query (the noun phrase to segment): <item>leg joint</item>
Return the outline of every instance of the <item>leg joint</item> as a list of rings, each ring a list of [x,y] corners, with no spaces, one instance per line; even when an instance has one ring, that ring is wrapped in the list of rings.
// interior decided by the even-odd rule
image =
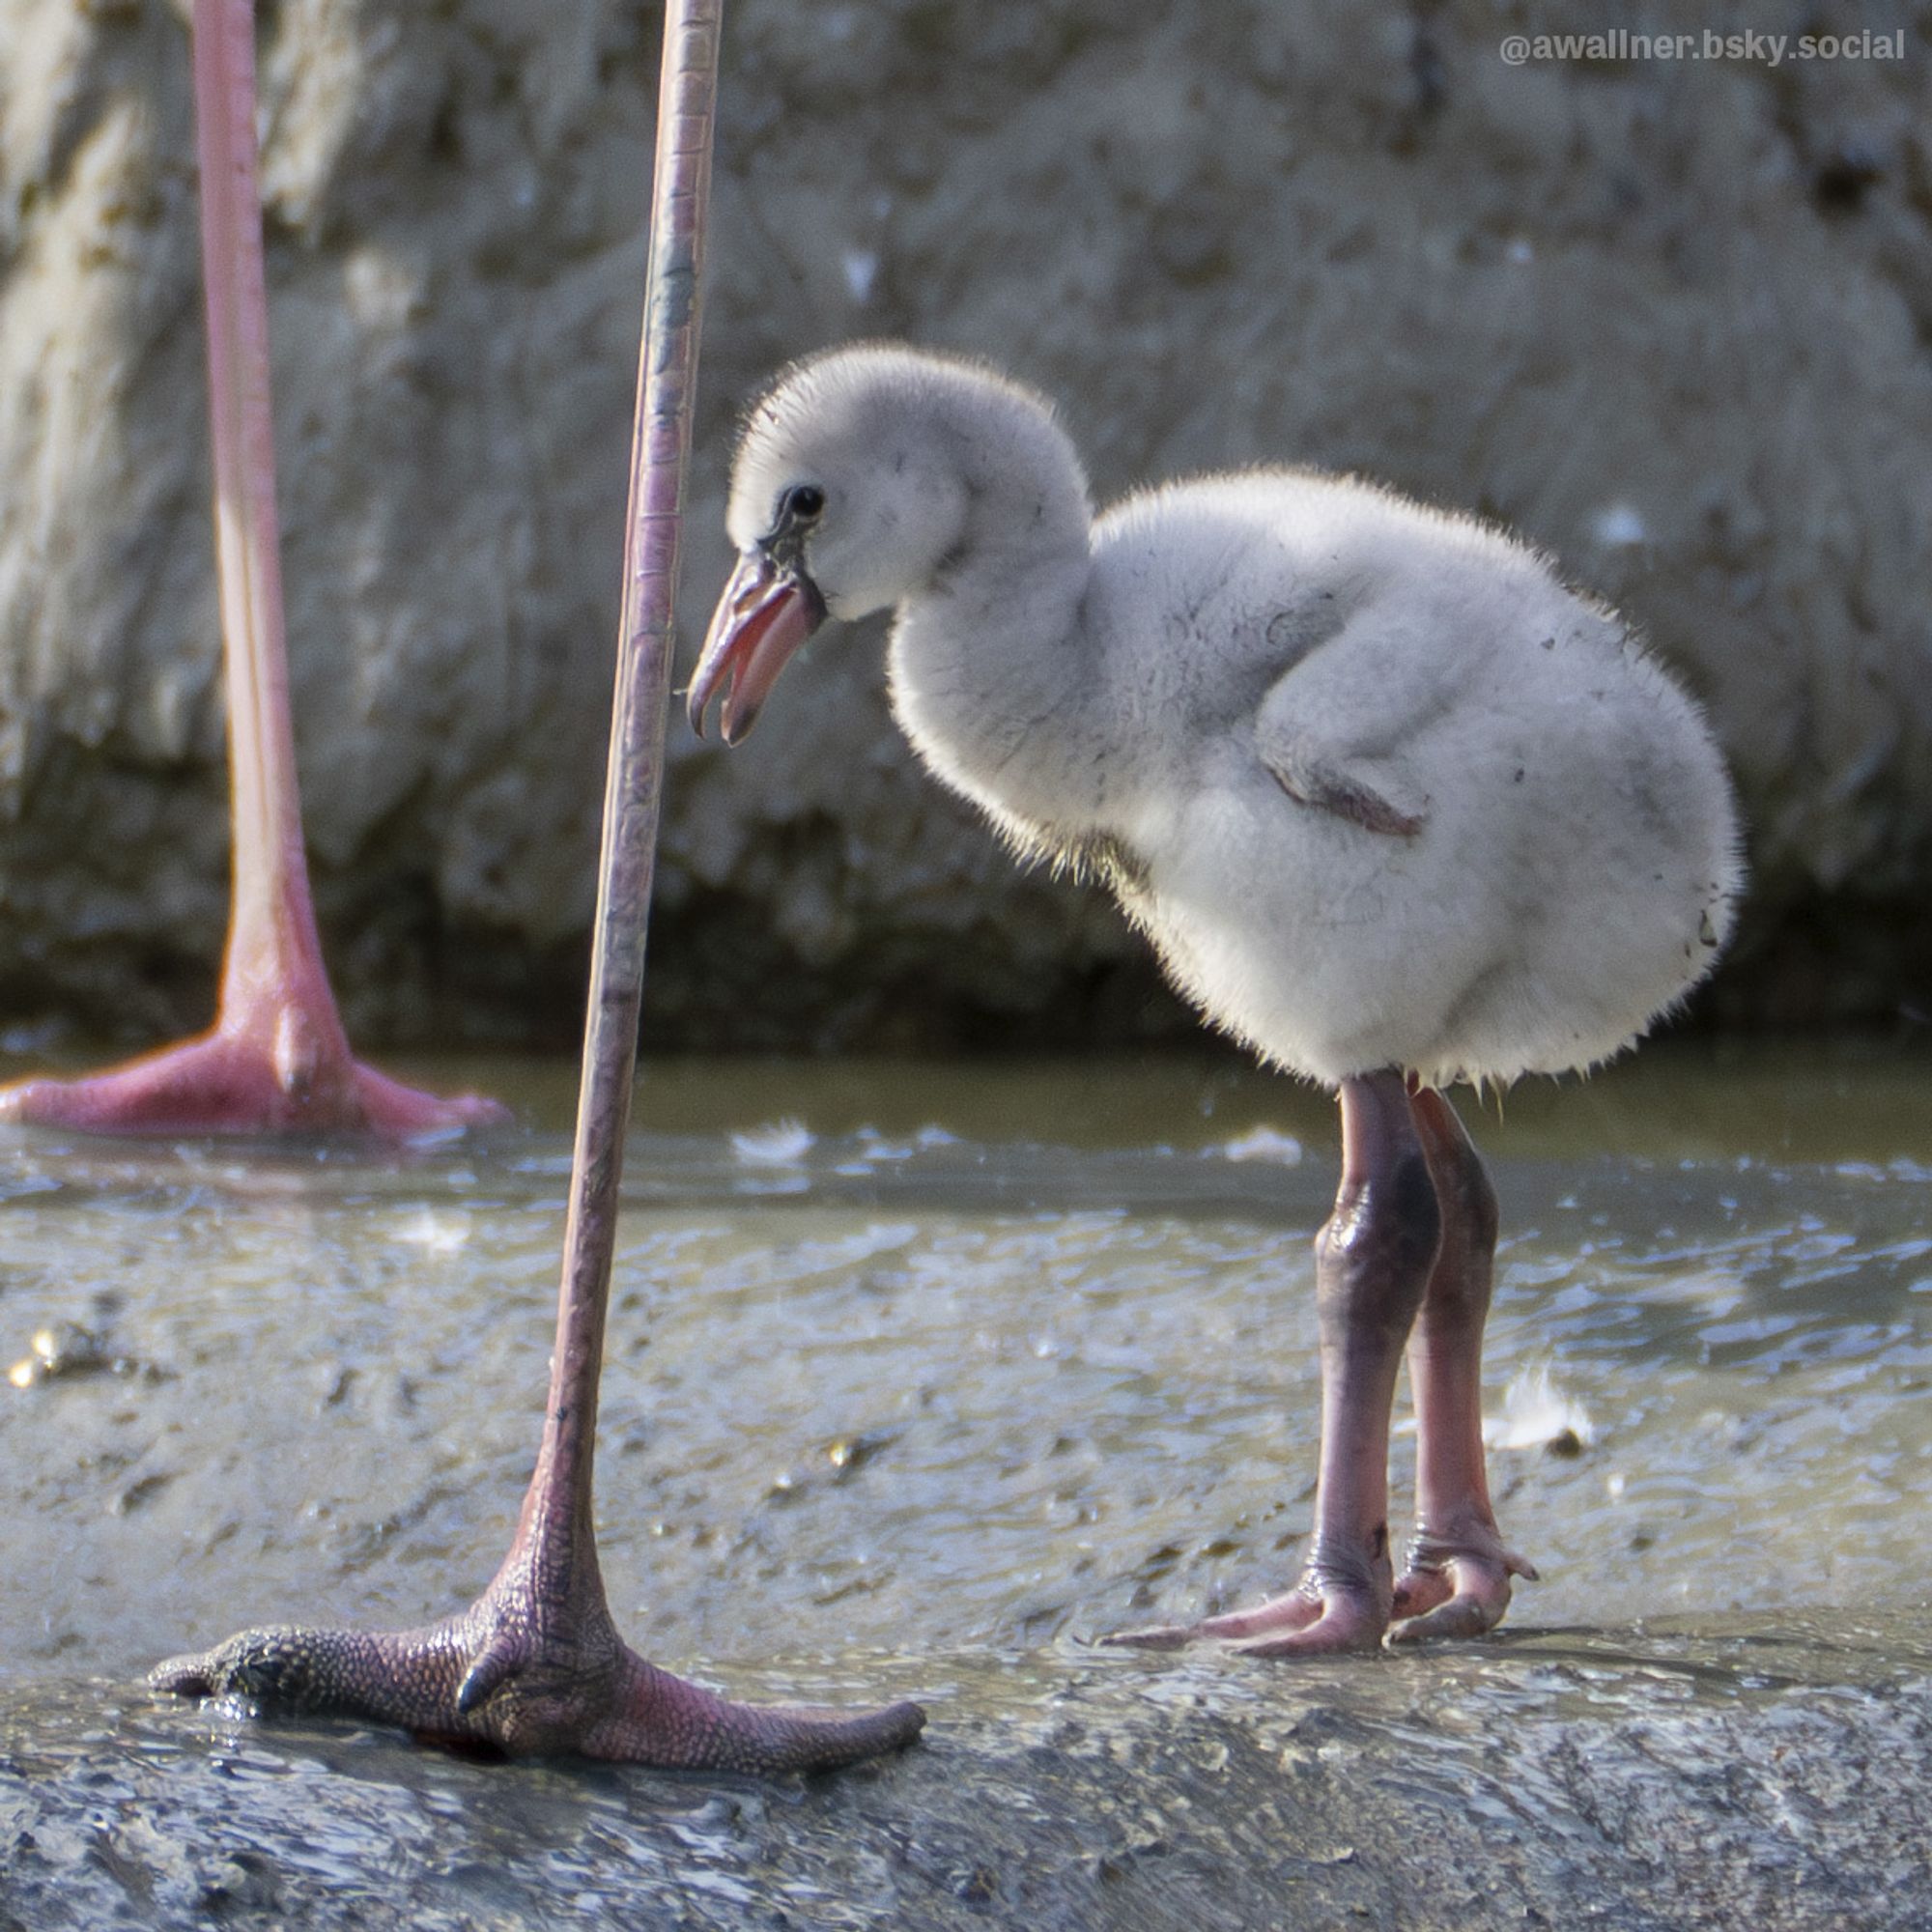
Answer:
[[[1367,1346],[1374,1337],[1398,1349],[1410,1331],[1422,1301],[1440,1240],[1441,1217],[1428,1168],[1418,1149],[1399,1155],[1379,1179],[1339,1201],[1337,1209],[1317,1239],[1317,1304],[1325,1336]]]
[[[1432,1174],[1419,1147],[1404,1149],[1378,1177],[1343,1194],[1316,1239],[1318,1263],[1350,1273],[1376,1267],[1427,1270],[1441,1239],[1443,1218]]]
[[[1453,1190],[1458,1218],[1473,1247],[1483,1251],[1493,1250],[1499,1228],[1499,1205],[1485,1162],[1471,1144],[1464,1139],[1455,1151],[1451,1172],[1444,1177],[1446,1186]]]

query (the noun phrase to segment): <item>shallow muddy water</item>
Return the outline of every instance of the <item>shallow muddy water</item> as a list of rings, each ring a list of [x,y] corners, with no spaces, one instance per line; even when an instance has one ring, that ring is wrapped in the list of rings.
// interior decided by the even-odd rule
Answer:
[[[866,1657],[867,1690],[917,1689],[935,1699],[934,1722],[917,1749],[838,1777],[758,1784],[577,1763],[476,1764],[348,1725],[249,1720],[93,1680],[0,1687],[0,1915],[41,1932],[128,1924],[170,1928],[354,1926],[360,1932],[505,1932],[521,1927],[741,1932],[749,1925],[933,1932],[1303,1932],[1366,1923],[1431,1932],[1525,1924],[1635,1932],[1909,1932],[1932,1923],[1924,1762],[1932,1748],[1932,1659],[1917,1617],[1784,1613],[1769,1631],[1756,1618],[1610,1634],[1524,1631],[1418,1658],[1330,1661],[1287,1670],[1202,1655],[1158,1659],[1073,1647]],[[856,1694],[855,1672],[797,1666],[724,1673],[746,1695]]]
[[[604,1393],[599,1511],[611,1603],[639,1647],[670,1665],[1045,1645],[1273,1591],[1293,1577],[1312,1493],[1317,1399],[1310,1240],[1335,1185],[1332,1108],[1285,1083],[1195,1064],[988,1067],[646,1065],[640,1079]],[[192,1144],[129,1147],[12,1132],[0,1148],[0,1397],[1,1677],[122,1676],[251,1621],[418,1622],[469,1600],[505,1547],[533,1452],[553,1315],[574,1066],[410,1068],[488,1085],[524,1111],[522,1130],[413,1152],[400,1163]],[[1517,1625],[1616,1625],[1650,1616],[1911,1605],[1932,1596],[1924,1506],[1932,1466],[1932,1061],[1886,1049],[1661,1049],[1585,1086],[1534,1089],[1466,1116],[1493,1160],[1505,1227],[1487,1372],[1503,1525],[1545,1578],[1519,1591]],[[1394,1484],[1402,1520],[1411,1451],[1399,1435]]]

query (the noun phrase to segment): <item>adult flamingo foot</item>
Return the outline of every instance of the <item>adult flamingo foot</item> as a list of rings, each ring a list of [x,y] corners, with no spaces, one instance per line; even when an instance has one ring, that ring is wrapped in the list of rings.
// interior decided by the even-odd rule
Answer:
[[[905,1702],[857,1713],[736,1703],[651,1665],[621,1642],[603,1605],[544,1615],[527,1580],[500,1578],[464,1614],[410,1632],[382,1634],[279,1627],[244,1632],[205,1653],[171,1660],[155,1668],[149,1682],[159,1691],[198,1697],[238,1697],[264,1713],[347,1718],[404,1728],[424,1741],[518,1756],[570,1754],[673,1769],[764,1775],[834,1769],[912,1743],[924,1723],[921,1707]]]
[[[405,1142],[504,1122],[510,1111],[493,1098],[469,1093],[443,1097],[412,1089],[354,1059],[343,1040],[316,1047],[317,1027],[296,1009],[285,1009],[269,1029],[218,1026],[199,1037],[148,1054],[116,1068],[72,1079],[37,1077],[0,1088],[0,1121],[96,1134],[164,1135],[365,1136]]]

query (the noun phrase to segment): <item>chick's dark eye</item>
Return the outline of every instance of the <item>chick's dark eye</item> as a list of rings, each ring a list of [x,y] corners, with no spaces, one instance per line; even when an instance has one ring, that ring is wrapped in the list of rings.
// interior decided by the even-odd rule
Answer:
[[[801,520],[810,520],[817,517],[825,507],[825,494],[817,485],[805,484],[794,487],[788,494],[787,507],[792,516]]]

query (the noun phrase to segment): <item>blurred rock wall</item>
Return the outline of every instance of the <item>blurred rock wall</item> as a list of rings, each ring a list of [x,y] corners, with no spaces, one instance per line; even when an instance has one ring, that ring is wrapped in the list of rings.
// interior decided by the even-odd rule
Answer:
[[[1932,7],[1794,5],[1772,29],[1902,33],[1902,60],[1503,62],[1501,36],[1603,28],[1583,7],[1264,0],[730,0],[685,628],[689,650],[726,565],[720,510],[735,405],[779,361],[844,336],[889,334],[985,353],[1060,396],[1103,497],[1140,479],[1278,457],[1358,470],[1514,524],[1634,615],[1714,709],[1747,806],[1755,884],[1741,940],[1700,1009],[1718,1021],[1800,1023],[1932,1014]],[[280,0],[261,10],[267,218],[295,697],[318,902],[351,1025],[370,1040],[564,1042],[577,1029],[608,704],[660,12],[626,0]],[[226,906],[223,742],[209,515],[185,0],[0,0],[0,1026],[51,1014],[141,1036],[205,1018]],[[884,712],[875,629],[817,641],[741,753],[697,746],[675,720],[647,1032],[659,1043],[870,1047],[1135,1039],[1188,1025],[1097,896],[1017,869],[911,762]],[[1698,33],[1733,20],[1663,0],[1643,26]]]

